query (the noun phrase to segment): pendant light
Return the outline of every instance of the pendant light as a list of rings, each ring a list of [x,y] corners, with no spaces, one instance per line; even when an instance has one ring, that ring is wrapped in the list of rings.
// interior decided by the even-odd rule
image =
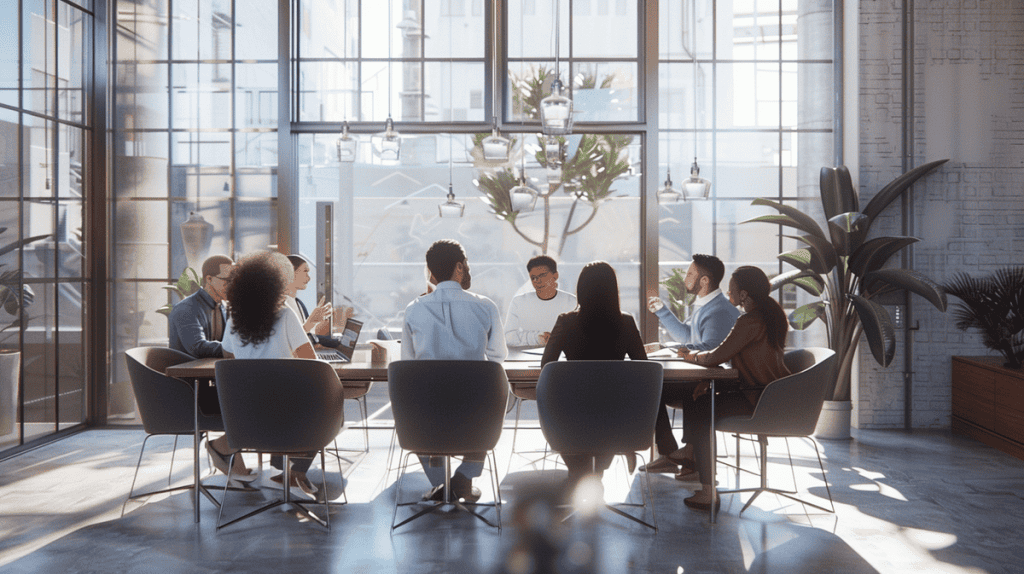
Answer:
[[[697,101],[698,97],[697,78],[697,48],[696,35],[697,31],[696,20],[696,5],[695,1],[692,5],[692,16],[691,20],[692,26],[693,89],[694,93],[693,109],[694,119],[694,160],[690,169],[690,177],[683,182],[683,198],[702,199],[708,199],[712,182],[700,176],[700,169],[697,162]]]
[[[485,160],[490,161],[505,162],[509,160],[510,144],[510,140],[502,136],[497,126],[497,117],[494,116],[492,122],[492,134],[482,140],[483,155]]]
[[[520,213],[525,212],[533,211],[537,198],[537,194],[535,190],[527,185],[525,170],[526,142],[524,136],[523,140],[521,165],[519,183],[509,191],[509,197],[512,211]]]
[[[392,116],[392,27],[393,1],[389,0],[388,5],[388,116],[385,122],[385,127],[384,131],[374,135],[371,141],[375,153],[382,161],[396,162],[400,159],[401,143],[401,136],[394,128]]]
[[[206,221],[200,213],[202,181],[201,175],[196,174],[196,189],[197,193],[195,209],[189,213],[188,218],[180,224],[180,231],[182,239],[183,249],[188,265],[194,269],[198,269],[206,257],[211,247],[214,228],[212,224]],[[200,109],[199,100],[199,94],[198,89],[195,93],[196,103],[196,112],[194,137],[198,138]],[[197,40],[197,61],[199,56],[198,51],[199,43]],[[197,63],[197,77],[199,77],[198,70],[199,65]]]
[[[668,65],[666,77],[668,81],[666,114],[667,120],[668,135],[666,145],[666,155],[668,159],[667,172],[666,179],[663,185],[657,192],[658,203],[662,205],[677,203],[684,195],[674,188],[671,178],[671,171],[672,153],[671,149],[672,137],[672,101],[671,64]],[[671,15],[671,1],[668,5],[668,22],[673,22]],[[671,52],[671,45],[669,49]]]
[[[449,132],[449,182],[448,191],[445,202],[438,205],[440,218],[463,218],[465,206],[463,203],[456,201],[453,186],[453,144],[454,134]],[[449,16],[449,87],[448,91],[449,103],[449,118],[453,117],[453,103],[454,97],[452,89],[452,77],[454,73],[454,66],[452,58],[451,37],[452,39],[452,17]]]
[[[551,84],[551,94],[540,101],[540,110],[542,130],[545,135],[565,135],[571,133],[573,121],[573,101],[562,94],[563,87],[560,79],[560,0],[556,0],[555,5],[556,14],[555,21],[555,54],[556,58],[555,77]]]
[[[337,142],[337,154],[339,162],[343,162],[350,163],[355,161],[357,149],[357,140],[349,135],[349,124],[347,120],[343,124],[342,132]]]

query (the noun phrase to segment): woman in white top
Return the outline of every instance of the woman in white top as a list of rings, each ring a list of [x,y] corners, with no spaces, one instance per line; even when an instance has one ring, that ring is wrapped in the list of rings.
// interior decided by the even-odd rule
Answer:
[[[303,330],[309,334],[330,336],[330,325],[326,320],[332,312],[332,305],[322,296],[316,307],[309,313],[304,304],[296,298],[297,292],[306,288],[311,279],[309,262],[303,257],[297,254],[287,255],[295,274],[286,289],[287,298],[286,305],[294,311],[303,323]]]
[[[277,358],[316,358],[315,352],[297,315],[285,306],[286,291],[293,279],[292,265],[284,255],[273,252],[257,252],[242,259],[238,264],[227,293],[230,302],[224,336],[222,343],[225,357],[238,359]],[[305,476],[315,453],[311,453],[309,458],[292,458],[291,486],[299,486],[306,494],[315,495],[316,489]],[[272,457],[271,464],[276,468],[283,469],[281,457]],[[283,474],[270,479],[281,483]]]

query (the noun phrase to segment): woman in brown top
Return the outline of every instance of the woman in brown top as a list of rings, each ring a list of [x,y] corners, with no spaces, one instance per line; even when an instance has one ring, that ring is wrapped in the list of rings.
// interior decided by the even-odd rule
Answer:
[[[647,358],[642,339],[632,315],[620,311],[617,278],[613,268],[606,262],[596,261],[588,264],[582,269],[577,284],[578,309],[558,316],[542,356],[542,366],[552,361],[557,361],[563,352],[568,360],[623,360],[626,355],[635,360],[643,360]],[[598,479],[611,462],[612,456],[562,455],[569,472],[568,486],[573,486],[593,469]]]
[[[718,393],[715,398],[716,418],[752,414],[763,389],[767,384],[790,374],[784,363],[784,349],[788,323],[785,313],[777,301],[770,296],[770,284],[764,272],[757,267],[745,266],[737,269],[730,280],[728,296],[731,303],[740,307],[744,312],[737,320],[732,330],[718,347],[709,351],[692,353],[684,349],[679,353],[685,360],[706,366],[712,366],[728,361],[739,371],[739,390]],[[692,458],[683,466],[693,468],[700,474],[703,489],[684,501],[690,507],[706,510],[718,502],[712,500],[710,446],[710,406],[709,383],[703,383],[694,390],[692,412],[684,412],[684,435],[692,438]]]

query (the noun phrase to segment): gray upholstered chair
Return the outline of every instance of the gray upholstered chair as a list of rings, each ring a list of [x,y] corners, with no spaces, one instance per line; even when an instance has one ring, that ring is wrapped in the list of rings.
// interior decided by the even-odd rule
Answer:
[[[553,450],[561,454],[617,454],[638,453],[650,448],[663,385],[663,365],[653,361],[561,361],[545,364],[537,384],[538,413],[543,434]],[[656,516],[648,473],[640,473],[647,493],[640,506],[646,506],[646,499],[651,499],[651,524],[610,505],[605,506],[616,513],[657,531]]]
[[[290,456],[319,451],[324,475],[322,486],[325,514],[321,519],[304,506],[315,501],[301,501],[290,498],[290,489],[285,486],[283,498],[225,523],[221,522],[226,499],[222,499],[221,511],[218,520],[218,529],[280,505],[289,505],[329,529],[329,508],[323,450],[337,436],[344,422],[343,388],[333,367],[326,362],[308,359],[236,359],[217,361],[216,366],[216,384],[228,443],[233,449],[283,455],[283,485],[290,484]]]
[[[403,360],[390,363],[388,370],[389,392],[399,446],[406,454],[400,465],[396,488],[396,504],[393,516],[392,530],[415,519],[449,505],[470,513],[487,524],[499,528],[501,503],[493,450],[499,440],[509,391],[507,377],[501,363],[487,361],[428,360]],[[495,507],[498,523],[493,523],[450,497],[451,457],[486,451],[489,465],[494,503],[473,505]],[[440,502],[415,501],[401,502],[402,481],[411,454],[443,457],[445,466],[445,500]],[[431,505],[396,524],[398,507],[413,504]]]
[[[741,509],[740,514],[763,492],[773,493],[827,512],[835,512],[828,483],[816,442],[811,436],[815,429],[826,394],[832,387],[835,375],[835,352],[826,348],[809,348],[789,351],[785,356],[785,361],[792,374],[775,381],[766,386],[751,417],[738,416],[722,418],[716,422],[716,432],[757,435],[759,446],[759,465],[760,485],[755,488],[728,490],[718,490],[719,494],[750,492],[754,493]],[[814,446],[830,503],[831,509],[794,497],[795,491],[770,488],[767,483],[767,446],[769,437],[796,437],[809,439]]]
[[[122,515],[129,500],[164,493],[195,488],[194,483],[170,488],[178,436],[186,435],[192,436],[198,420],[199,431],[205,436],[206,431],[223,431],[223,424],[220,416],[208,416],[195,410],[194,388],[185,381],[163,374],[167,367],[191,361],[194,357],[166,347],[138,347],[125,351],[125,358],[136,402],[146,435],[143,442],[129,494],[122,507]],[[147,442],[152,436],[171,435],[175,436],[168,476],[168,489],[134,494],[134,488]]]

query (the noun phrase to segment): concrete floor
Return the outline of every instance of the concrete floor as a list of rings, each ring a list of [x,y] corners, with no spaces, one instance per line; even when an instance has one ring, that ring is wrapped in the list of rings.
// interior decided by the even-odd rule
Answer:
[[[695,485],[676,482],[671,475],[655,475],[652,481],[660,531],[655,533],[604,510],[594,519],[572,519],[563,526],[546,530],[549,515],[542,512],[523,513],[518,521],[513,511],[538,485],[557,483],[565,471],[535,469],[525,457],[510,457],[511,431],[504,432],[498,451],[501,496],[506,502],[501,533],[462,513],[445,513],[424,517],[392,533],[389,528],[395,497],[394,477],[384,480],[390,429],[370,430],[371,451],[343,461],[348,504],[331,510],[331,530],[296,518],[295,513],[273,510],[217,532],[217,508],[204,498],[200,524],[193,523],[189,491],[129,503],[124,517],[121,511],[144,434],[141,430],[95,429],[0,462],[0,572],[347,572],[529,572],[548,555],[556,554],[563,572],[761,573],[900,573],[913,572],[1000,573],[1021,572],[1024,556],[1020,524],[1024,509],[1024,462],[968,439],[940,432],[855,431],[855,441],[822,444],[837,513],[826,514],[773,495],[763,495],[743,515],[737,515],[748,495],[725,496],[717,525],[708,524],[707,515],[686,508],[682,501]],[[791,440],[800,493],[822,504],[825,493],[812,448]],[[166,484],[171,438],[151,439],[140,480],[143,488]],[[639,482],[617,461],[604,477],[605,499],[613,501],[640,494]],[[793,482],[781,440],[770,449],[771,478],[785,485]],[[235,514],[281,492],[270,489],[266,471],[260,482],[269,488],[259,494],[237,494],[226,511]],[[179,450],[173,478],[179,483],[189,482],[191,448],[188,440]],[[406,482],[409,497],[418,497],[428,485],[417,466]],[[339,437],[340,446],[361,446],[361,432],[348,428]],[[328,458],[328,486],[336,493],[341,485],[336,462]],[[539,430],[519,434],[528,446],[543,445]],[[736,477],[720,465],[722,488],[730,487]],[[488,498],[487,474],[476,482]],[[316,482],[322,476],[317,462],[310,474]],[[746,446],[744,465],[756,463]],[[639,509],[644,519],[651,519],[650,509]],[[223,485],[223,477],[212,477],[209,482]]]

